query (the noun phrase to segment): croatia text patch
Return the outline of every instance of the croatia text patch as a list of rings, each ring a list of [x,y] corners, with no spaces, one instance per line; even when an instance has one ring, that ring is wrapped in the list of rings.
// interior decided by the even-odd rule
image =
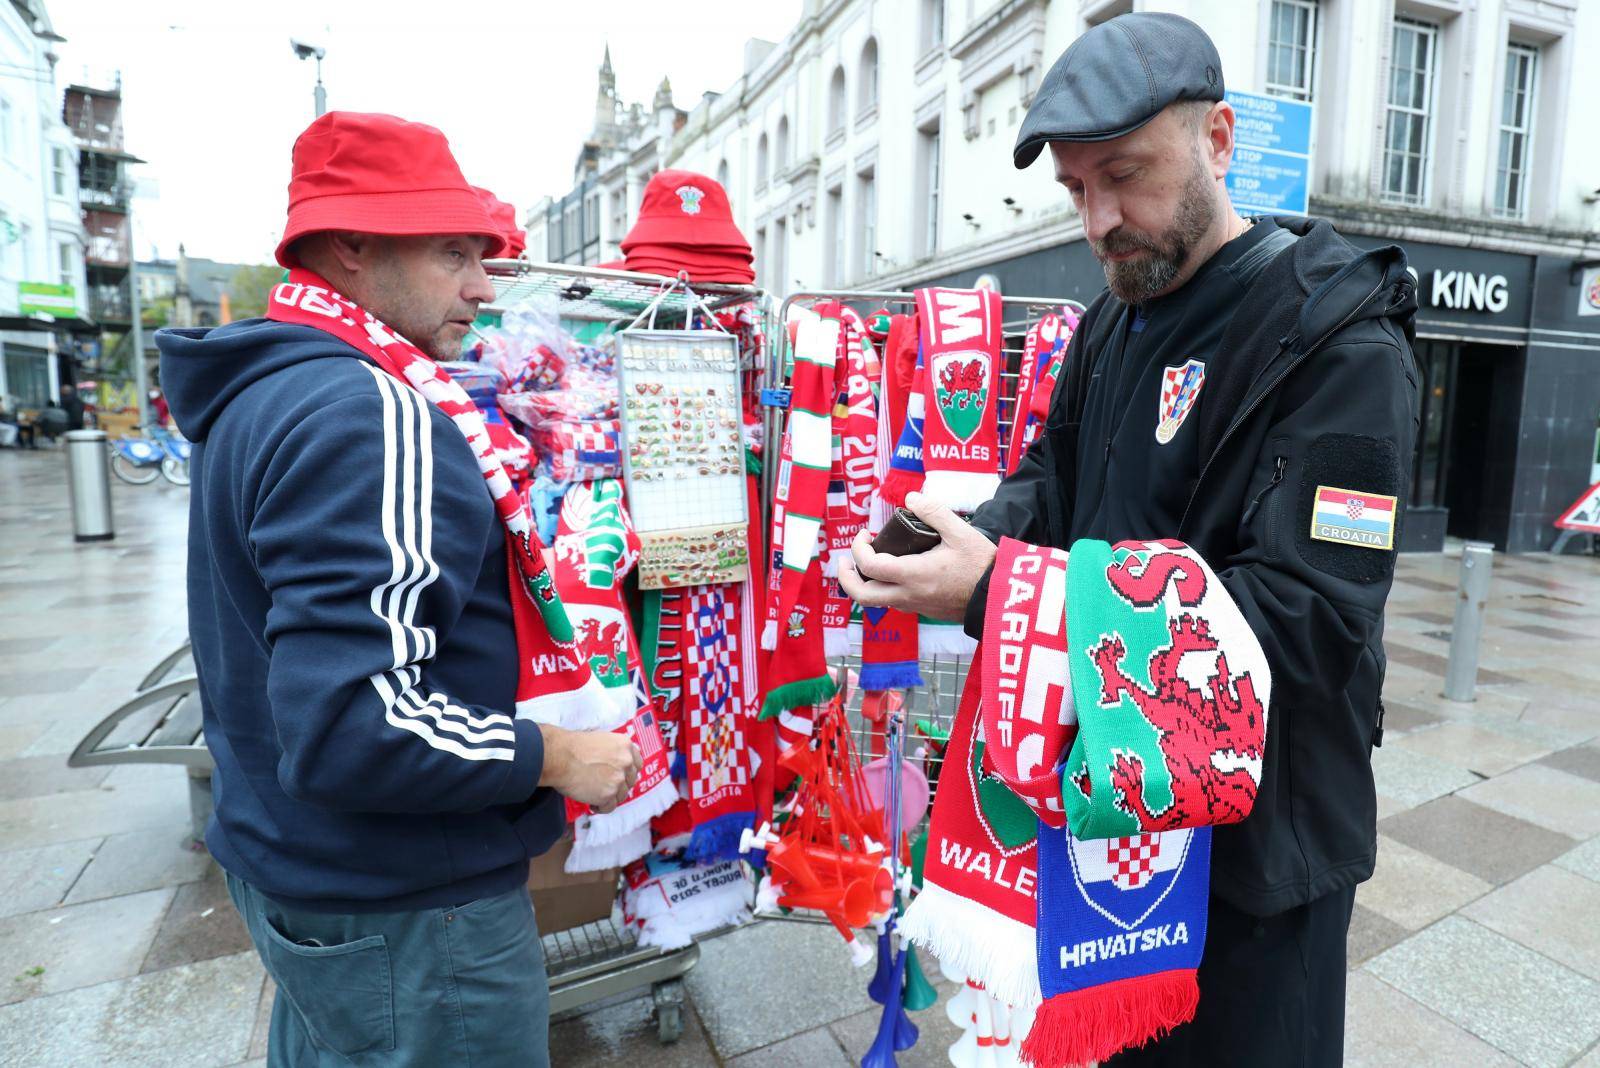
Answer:
[[[1319,485],[1316,492],[1310,532],[1313,539],[1360,547],[1388,550],[1393,548],[1397,505],[1395,497],[1323,485]]]

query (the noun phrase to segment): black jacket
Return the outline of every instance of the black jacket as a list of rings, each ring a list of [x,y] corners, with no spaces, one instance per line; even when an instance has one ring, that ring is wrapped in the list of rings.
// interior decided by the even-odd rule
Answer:
[[[1369,752],[1381,742],[1384,606],[1392,580],[1395,553],[1311,539],[1311,514],[1319,485],[1394,496],[1403,510],[1418,422],[1418,378],[1411,347],[1416,290],[1398,246],[1362,253],[1321,221],[1280,218],[1298,239],[1269,263],[1245,292],[1207,369],[1206,395],[1198,412],[1201,473],[1176,529],[1156,533],[1189,543],[1212,566],[1251,625],[1272,667],[1273,688],[1262,783],[1253,814],[1241,824],[1218,828],[1214,837],[1212,891],[1243,910],[1271,915],[1370,877],[1376,855],[1376,804]],[[1067,352],[1067,372],[1056,389],[1044,433],[972,522],[987,535],[1069,548],[1082,534],[1073,523],[1080,464],[1099,460],[1079,450],[1078,430],[1090,392],[1112,387],[1097,370],[1123,306],[1106,292],[1090,306]],[[968,631],[981,630],[987,575],[968,608]]]

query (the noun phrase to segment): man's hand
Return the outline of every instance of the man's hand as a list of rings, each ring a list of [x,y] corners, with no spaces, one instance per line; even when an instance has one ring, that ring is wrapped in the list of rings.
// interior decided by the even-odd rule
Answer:
[[[539,785],[552,788],[572,800],[591,805],[602,812],[609,812],[624,800],[634,784],[642,768],[642,755],[637,746],[621,735],[606,731],[571,731],[552,726],[539,725],[544,744],[544,764]]]
[[[861,532],[852,545],[852,558],[842,561],[838,576],[843,590],[862,606],[898,608],[945,621],[961,621],[976,584],[995,558],[996,548],[985,536],[945,506],[920,493],[910,493],[905,502],[910,511],[940,534],[941,544],[924,553],[897,557],[872,551],[868,534]]]

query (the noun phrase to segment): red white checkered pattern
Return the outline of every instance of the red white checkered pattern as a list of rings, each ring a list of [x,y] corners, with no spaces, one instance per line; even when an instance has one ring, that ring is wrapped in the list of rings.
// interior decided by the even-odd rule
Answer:
[[[691,798],[705,797],[729,786],[740,787],[749,784],[750,776],[741,719],[743,706],[742,658],[733,654],[732,646],[739,639],[735,629],[737,614],[732,586],[694,586],[687,599],[687,634],[684,686],[727,688],[720,716],[708,714],[716,695],[702,691],[700,700],[685,701]]]
[[[1112,881],[1122,889],[1136,889],[1148,882],[1153,869],[1153,862],[1160,854],[1160,834],[1143,834],[1142,835],[1107,840],[1107,862],[1116,868]]]
[[[1363,502],[1355,498],[1348,498],[1346,504],[1346,512],[1351,519],[1355,519],[1360,517],[1364,510],[1364,506]]]

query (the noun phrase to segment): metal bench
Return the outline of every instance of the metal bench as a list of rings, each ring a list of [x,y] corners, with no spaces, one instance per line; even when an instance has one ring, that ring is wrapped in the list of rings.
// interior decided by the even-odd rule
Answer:
[[[150,763],[178,764],[186,769],[189,780],[193,844],[201,843],[212,809],[211,777],[215,764],[202,735],[202,712],[197,679],[191,674],[144,686],[167,675],[187,654],[187,647],[170,655],[147,676],[140,693],[105,717],[79,743],[67,760],[70,767]]]
[[[152,668],[138,685],[136,689],[142,692],[163,681],[195,675],[195,670],[191,642],[186,639],[182,644],[164,657]]]

